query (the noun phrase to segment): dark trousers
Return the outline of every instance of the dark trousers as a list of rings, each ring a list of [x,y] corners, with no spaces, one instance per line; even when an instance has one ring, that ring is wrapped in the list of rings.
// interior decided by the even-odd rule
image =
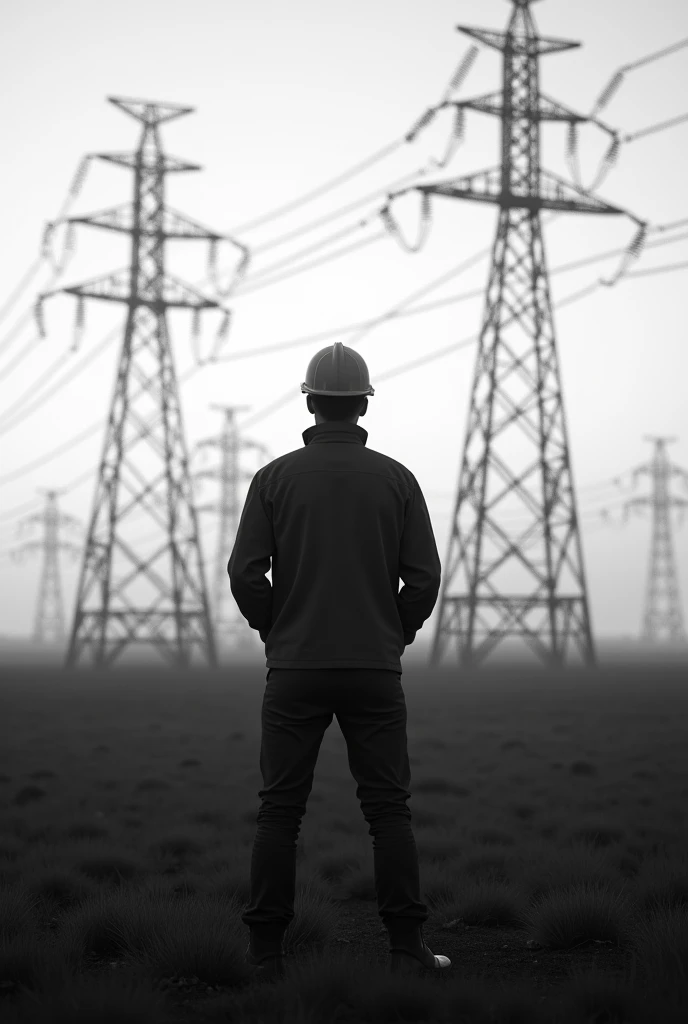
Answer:
[[[264,784],[258,795],[261,801],[251,863],[250,898],[240,918],[252,931],[282,934],[294,916],[297,838],[311,788],[321,741],[335,714],[347,744],[349,767],[357,785],[357,797],[373,838],[374,874],[379,914],[386,925],[399,919],[420,925],[429,917],[427,908],[420,898],[419,866],[409,807],[411,777],[406,734],[407,713],[400,672],[388,670],[346,669],[292,670],[269,668],[262,708],[260,767]]]

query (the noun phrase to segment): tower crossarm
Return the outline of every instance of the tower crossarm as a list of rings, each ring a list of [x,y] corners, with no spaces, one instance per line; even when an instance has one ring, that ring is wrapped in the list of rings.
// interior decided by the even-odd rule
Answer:
[[[530,120],[543,121],[558,121],[570,123],[585,123],[589,121],[597,121],[574,111],[559,102],[540,93],[536,107],[531,104],[527,95],[516,97],[514,105],[510,112],[513,117],[524,117]],[[448,101],[441,106],[451,106],[470,109],[503,118],[505,111],[502,91],[497,91],[470,99],[458,101]]]
[[[210,241],[233,240],[224,235],[212,231],[185,215],[166,206],[163,215],[162,230],[146,231],[145,226],[141,234],[161,236],[165,239],[206,240]],[[65,223],[90,225],[96,227],[130,234],[134,228],[135,216],[132,204],[126,203],[90,214],[67,218]]]
[[[629,512],[635,509],[653,506],[652,498],[648,497],[635,497],[637,498],[628,499],[624,505],[624,522],[628,519]]]
[[[688,472],[678,465],[670,464],[667,470],[669,475],[679,477],[682,481],[684,485],[688,488]]]
[[[241,439],[239,446],[244,449],[252,449],[257,451],[269,458],[270,452],[269,448],[265,445],[259,442],[248,439]]]
[[[580,42],[551,37],[537,36],[533,37],[510,32],[503,32],[465,26],[458,26],[458,30],[490,47],[504,52],[509,51],[521,56],[540,56],[552,53],[556,53],[579,47]]]
[[[192,477],[196,480],[203,478],[215,479],[222,479],[222,470],[220,466],[215,468],[205,468],[194,472]],[[238,481],[251,481],[255,473],[249,470],[241,469],[237,469],[235,476]]]
[[[432,183],[413,187],[420,192],[496,204],[503,208],[521,208],[536,212],[546,209],[572,212],[606,214],[623,214],[624,210],[586,193],[550,172],[541,170],[538,192],[533,193],[525,177],[512,183],[511,189],[503,187],[502,167],[495,167],[443,182]]]
[[[24,555],[34,553],[44,552],[46,547],[46,540],[29,541],[10,550],[10,552],[14,560],[21,560]],[[51,541],[51,550],[56,553],[60,550],[70,553],[76,557],[80,556],[83,550],[81,546],[67,541],[60,541],[55,539]]]
[[[166,154],[161,154],[156,158],[155,169],[164,174],[197,171],[203,170],[201,165],[194,164]],[[141,164],[139,156],[136,152],[111,152],[109,153],[94,153],[93,157],[134,170],[141,166],[145,170],[153,170],[152,164],[149,168],[145,163]]]
[[[12,549],[11,549],[10,553],[14,561],[22,561],[24,556],[33,553],[37,553],[44,550],[44,541],[30,541]]]
[[[161,279],[141,280],[136,295],[134,306],[146,306],[158,312],[170,307],[176,308],[205,309],[224,308],[220,303],[208,298],[189,285],[166,272]],[[54,294],[67,293],[79,297],[121,302],[132,305],[131,286],[131,272],[128,267],[80,284],[41,294],[39,298],[41,302]]]

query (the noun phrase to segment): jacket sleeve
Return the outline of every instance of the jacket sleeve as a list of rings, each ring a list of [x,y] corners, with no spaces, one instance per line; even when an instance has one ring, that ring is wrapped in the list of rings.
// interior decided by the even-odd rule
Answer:
[[[269,571],[275,548],[272,523],[267,514],[259,493],[259,471],[251,481],[242,513],[234,545],[227,566],[231,591],[242,614],[247,620],[250,627],[264,634],[270,629],[272,612],[272,588],[265,574]]]
[[[437,600],[441,581],[441,564],[427,507],[419,485],[414,477],[414,488],[406,510],[406,516],[402,533],[399,557],[399,574],[404,584],[397,597],[397,605],[407,643],[412,642],[416,632],[430,616]]]

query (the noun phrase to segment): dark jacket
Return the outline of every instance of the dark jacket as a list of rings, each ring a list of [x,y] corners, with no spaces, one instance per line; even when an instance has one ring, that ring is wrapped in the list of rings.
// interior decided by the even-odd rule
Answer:
[[[258,630],[266,646],[266,667],[294,669],[349,668],[401,670],[400,656],[433,610],[440,588],[441,564],[426,503],[416,478],[407,468],[390,457],[366,448],[367,431],[355,424],[340,421],[317,424],[303,431],[304,447],[277,458],[259,470],[251,481],[227,569],[232,593],[250,627]],[[272,561],[272,587],[266,577]],[[399,577],[406,583],[399,591]]]

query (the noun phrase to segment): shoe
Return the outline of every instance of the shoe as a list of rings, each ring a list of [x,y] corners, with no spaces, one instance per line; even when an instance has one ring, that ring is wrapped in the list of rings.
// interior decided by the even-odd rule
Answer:
[[[245,963],[254,969],[254,976],[269,979],[278,979],[284,977],[284,953],[269,953],[258,957],[252,954],[249,941],[245,956]]]
[[[446,969],[451,966],[451,961],[447,956],[432,954],[425,941],[421,936],[422,949],[417,952],[413,952],[399,946],[392,946],[390,952],[390,961],[389,965],[392,972],[403,974],[413,974],[418,973],[425,969],[431,970]]]

